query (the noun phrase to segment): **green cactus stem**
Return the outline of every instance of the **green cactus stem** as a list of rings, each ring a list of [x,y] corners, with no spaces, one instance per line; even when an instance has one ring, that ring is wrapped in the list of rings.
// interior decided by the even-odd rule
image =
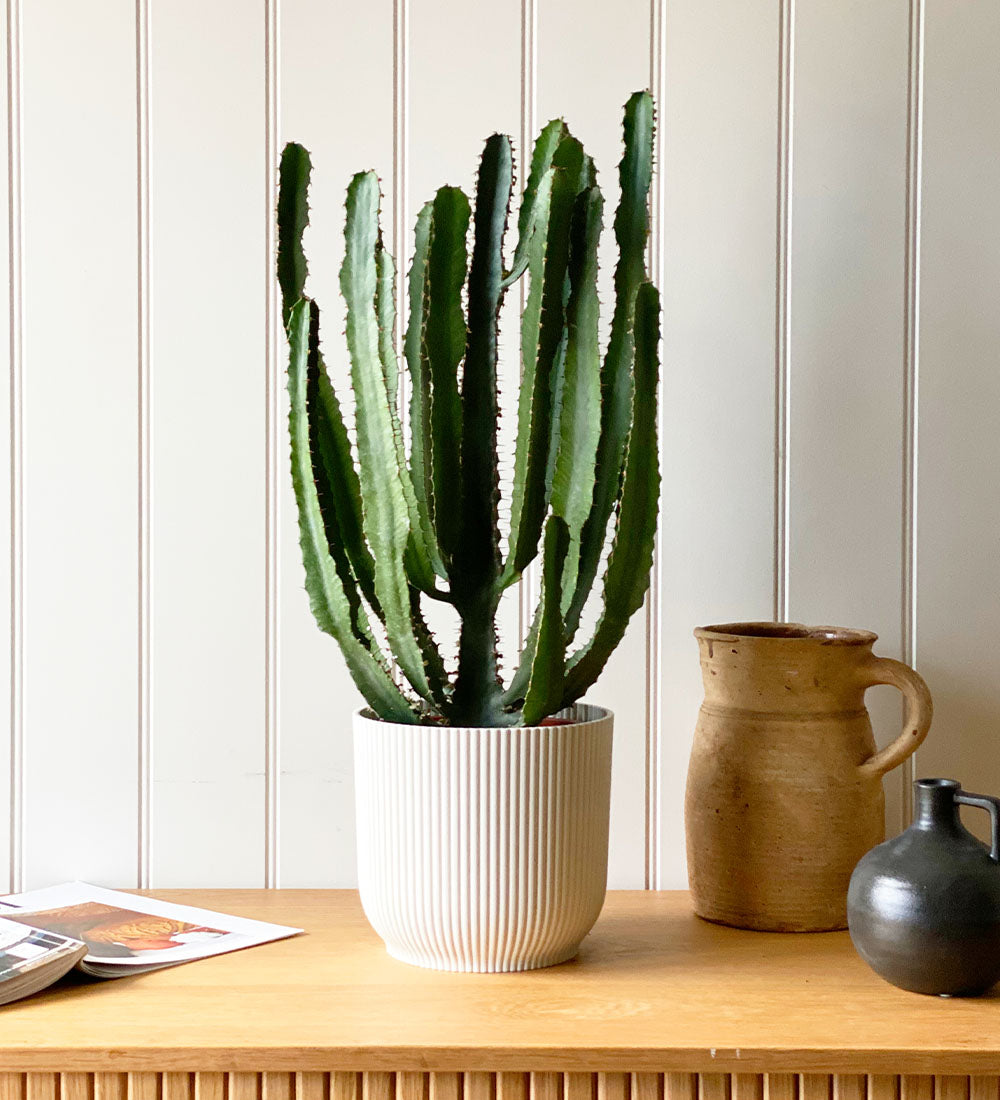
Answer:
[[[315,375],[320,368],[318,344],[319,312],[314,303],[302,297],[290,311],[288,324],[289,350],[288,378],[290,401],[289,427],[291,444],[292,478],[298,508],[300,541],[311,608],[320,628],[334,637],[342,650],[355,683],[372,709],[385,719],[400,722],[415,721],[413,708],[389,675],[384,663],[369,643],[356,631],[350,602],[330,551],[327,532],[320,509],[309,442],[309,419],[307,397],[310,375]]]
[[[601,359],[597,260],[604,204],[592,160],[561,119],[548,123],[536,142],[518,214],[509,270],[503,252],[515,175],[510,139],[497,133],[487,140],[479,167],[474,207],[460,189],[444,186],[417,214],[407,286],[409,305],[402,351],[409,382],[409,449],[407,454],[399,404],[394,261],[383,245],[379,223],[379,184],[373,172],[358,173],[348,186],[341,287],[347,306],[346,339],[355,404],[355,432],[349,432],[319,347],[319,308],[306,296],[307,266],[302,237],[308,224],[309,153],[296,143],[286,146],[280,162],[277,269],[288,341],[291,457],[307,593],[318,625],[338,641],[353,677],[373,713],[387,720],[477,726],[531,725],[577,700],[595,683],[647,591],[658,511],[657,415],[659,299],[645,268],[654,117],[650,93],[638,92],[626,103],[620,201],[613,222],[618,251],[609,345]],[[527,280],[521,327],[522,372],[506,558],[499,531],[498,415],[498,322],[505,292],[521,278]],[[500,597],[541,551],[542,592],[526,643],[505,685],[498,650],[496,620]],[[428,598],[453,604],[460,620],[457,668],[449,670],[425,619],[423,601]],[[612,547],[599,588],[600,612],[594,634],[571,651],[611,527]]]

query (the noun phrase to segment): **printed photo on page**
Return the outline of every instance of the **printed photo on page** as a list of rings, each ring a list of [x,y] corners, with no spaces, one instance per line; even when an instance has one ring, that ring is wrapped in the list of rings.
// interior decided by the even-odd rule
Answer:
[[[80,967],[90,973],[104,974],[109,967],[115,971],[153,968],[237,950],[298,934],[300,929],[237,917],[75,882],[0,898],[0,917],[83,942],[89,950]]]

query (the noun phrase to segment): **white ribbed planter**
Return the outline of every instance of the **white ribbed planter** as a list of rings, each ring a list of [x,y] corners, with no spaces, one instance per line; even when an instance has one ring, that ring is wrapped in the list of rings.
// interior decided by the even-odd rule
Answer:
[[[521,728],[461,728],[391,724],[355,713],[354,727],[359,879],[361,900],[367,917],[394,957],[420,966],[457,971],[517,971],[552,965],[572,957],[601,912],[606,890],[613,715],[607,710],[581,703],[559,716],[576,719],[568,725]]]

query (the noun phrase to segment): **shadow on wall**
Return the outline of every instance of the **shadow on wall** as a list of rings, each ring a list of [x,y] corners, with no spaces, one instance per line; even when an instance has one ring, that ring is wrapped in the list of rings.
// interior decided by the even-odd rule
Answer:
[[[955,778],[967,789],[977,793],[1000,794],[1000,754],[997,750],[1000,736],[1000,681],[990,692],[991,685],[970,676],[959,669],[946,666],[925,666],[922,662],[919,669],[931,688],[935,706],[935,717],[927,739],[916,755],[916,777]],[[963,824],[982,840],[989,837],[989,817],[980,811],[966,807],[961,810]]]

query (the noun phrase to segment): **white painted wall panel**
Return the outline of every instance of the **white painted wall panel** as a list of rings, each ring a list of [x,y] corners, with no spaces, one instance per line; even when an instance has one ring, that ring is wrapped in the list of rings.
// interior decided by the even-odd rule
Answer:
[[[610,878],[612,886],[684,886],[682,791],[701,686],[692,626],[713,620],[773,616],[775,579],[787,559],[789,614],[878,629],[883,653],[904,653],[905,282],[908,34],[913,3],[795,2],[787,298],[780,263],[782,18],[793,2],[623,0],[613,10],[596,0],[530,0],[488,9],[453,1],[189,0],[150,4],[151,436],[141,439],[140,251],[136,4],[14,0],[23,11],[23,141],[3,123],[9,169],[23,153],[23,225],[7,172],[0,199],[23,227],[24,331],[18,330],[17,233],[9,239],[0,342],[23,355],[25,816],[15,819],[7,802],[20,776],[0,738],[0,882],[9,874],[10,830],[23,834],[27,885],[78,875],[130,886],[148,862],[153,885],[350,885],[355,878],[350,712],[359,701],[333,642],[314,627],[304,592],[288,471],[283,387],[268,389],[268,288],[273,146],[294,137],[315,154],[310,288],[324,308],[324,352],[338,387],[347,379],[339,288],[344,190],[352,172],[374,166],[383,180],[385,238],[406,263],[396,232],[443,181],[471,187],[482,140],[497,128],[518,137],[560,113],[596,156],[611,226],[624,99],[653,80],[660,92],[658,224],[651,255],[662,267],[664,304],[663,501],[656,605],[636,619],[592,697],[617,711]],[[1000,284],[1000,110],[994,85],[1000,16],[991,0],[927,0],[920,284],[916,656],[937,700],[937,720],[916,768],[1000,791],[998,670],[988,642],[998,628],[997,359],[996,287]],[[151,460],[150,534],[151,838],[140,854],[142,454]],[[514,309],[502,319],[505,456],[511,446],[518,370]],[[0,447],[0,512],[11,519],[19,465]],[[782,409],[789,419],[787,542],[780,522]],[[883,738],[898,722],[898,703],[888,690],[871,704]],[[17,529],[0,538],[0,575],[16,579]],[[605,339],[614,252],[609,233],[602,252]],[[508,653],[518,624],[513,593],[502,614]],[[901,780],[892,779],[890,827],[901,818]],[[267,18],[278,12],[277,53],[267,57]],[[1,677],[0,708],[9,711],[15,675]],[[16,624],[0,644],[0,663],[17,673],[8,648]],[[775,385],[787,352],[788,404]],[[11,584],[3,582],[0,609],[12,620]],[[19,52],[7,29],[2,67]],[[649,646],[661,669],[648,678]]]
[[[666,6],[667,86],[663,108],[665,195],[662,233],[666,270],[664,283],[663,470],[661,535],[662,587],[658,611],[661,646],[658,854],[658,886],[671,889],[686,886],[683,804],[688,755],[702,692],[697,646],[690,632],[697,624],[772,617],[775,392],[776,194],[778,71],[778,5],[717,4],[709,17],[703,4],[686,0]]]
[[[409,0],[409,98],[408,223],[411,228],[419,209],[443,183],[461,187],[474,199],[475,178],[484,140],[494,132],[507,133],[517,141],[520,125],[520,10],[517,4],[482,12],[460,0]]]
[[[606,347],[613,307],[613,276],[616,254],[612,225],[619,194],[617,169],[622,153],[622,108],[633,91],[648,87],[650,80],[650,8],[646,0],[620,0],[610,21],[602,5],[581,5],[568,0],[538,0],[538,123],[561,116],[594,159],[605,202],[605,229],[600,248],[601,347]],[[588,693],[586,700],[610,707],[615,713],[609,882],[612,887],[641,885],[645,877],[646,697],[646,616],[641,610],[635,615],[621,644],[600,679]],[[587,638],[585,621],[579,638]]]
[[[878,653],[901,659],[904,340],[904,244],[905,240],[908,22],[906,6],[890,0],[838,5],[800,5],[796,17],[793,140],[791,310],[789,611],[791,620],[863,627],[879,632]],[[899,694],[891,688],[875,688],[867,697],[880,744],[899,735],[901,717]],[[900,769],[885,778],[889,831],[900,828]]]
[[[262,884],[264,847],[264,548],[265,360],[264,289],[266,217],[264,142],[264,10],[262,2],[180,0],[153,8],[151,25],[152,393],[152,812],[153,886]]]
[[[17,326],[17,307],[11,297],[13,269],[19,268],[20,250],[15,254],[11,249],[11,202],[18,189],[11,187],[11,178],[19,172],[20,150],[12,147],[12,131],[16,142],[19,128],[17,118],[11,128],[10,110],[12,101],[16,112],[19,99],[17,90],[0,117],[0,129],[8,172],[0,172],[0,209],[9,215],[0,217],[0,251],[8,259],[0,268],[0,346],[10,354],[12,332]],[[9,629],[0,632],[0,715],[11,717],[12,687],[14,680],[11,663],[12,647],[17,631],[12,620],[12,539],[0,537],[0,620],[9,624]],[[11,854],[11,783],[2,780],[10,775],[14,747],[13,722],[8,722],[8,736],[0,737],[0,884],[7,882],[14,888]],[[0,446],[0,530],[12,519],[13,474],[11,446]],[[0,12],[0,36],[5,48],[0,51],[0,88],[8,89],[9,60],[14,60],[13,73],[18,74],[17,42],[12,41],[7,6]],[[11,384],[0,388],[0,425],[11,428]],[[15,225],[13,239],[17,239],[20,229]],[[14,8],[15,36],[18,11]],[[16,198],[13,210],[16,218]]]
[[[343,256],[344,196],[352,174],[374,167],[383,182],[383,227],[390,232],[393,183],[393,0],[382,0],[364,5],[332,5],[322,0],[281,0],[281,143],[296,139],[311,151],[313,163],[310,226],[305,237],[310,270],[308,289],[320,305],[324,356],[337,390],[348,404],[349,365],[344,338],[344,307],[337,276]],[[353,766],[350,713],[362,703],[333,640],[319,631],[308,607],[289,469],[286,420],[280,428],[280,613],[279,748],[280,770],[280,884],[284,886],[347,886],[355,882]],[[281,407],[283,418],[288,403],[283,391]]]
[[[96,7],[35,0],[23,8],[24,304],[25,741],[26,745],[25,826],[26,886],[77,876],[122,883],[135,882],[137,849],[136,749],[137,681],[137,487],[135,29],[133,0],[104,0]]]
[[[933,0],[927,4],[921,282],[918,537],[918,665],[935,694],[935,724],[918,755],[917,774],[955,777],[974,790],[1000,792],[1000,755],[996,749],[1000,720],[1000,665],[994,640],[1000,630],[1000,496],[995,489],[1000,462],[1000,317],[996,305],[1000,276],[1000,102],[996,87],[996,59],[1000,50],[1000,7],[982,0],[957,6]],[[981,814],[968,815],[968,825],[986,836]]]

